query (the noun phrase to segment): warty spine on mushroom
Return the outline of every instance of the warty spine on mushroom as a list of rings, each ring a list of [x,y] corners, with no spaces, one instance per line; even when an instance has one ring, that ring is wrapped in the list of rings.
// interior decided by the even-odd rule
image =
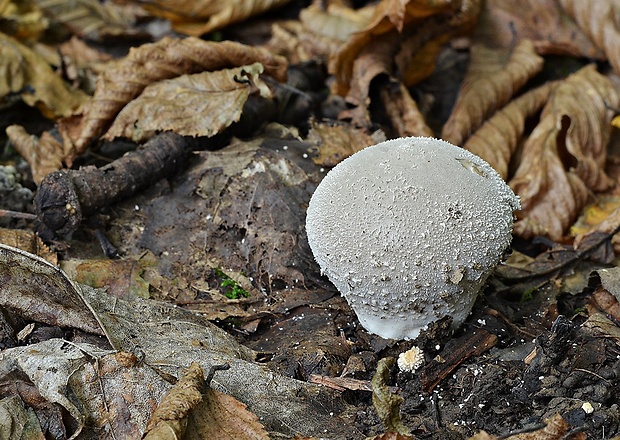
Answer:
[[[311,198],[307,213],[306,225],[309,244],[321,270],[346,298],[366,330],[386,338],[413,339],[432,322],[451,315],[453,328],[460,326],[471,311],[478,293],[510,244],[512,236],[513,211],[520,208],[519,200],[497,172],[482,159],[463,149],[434,138],[413,137],[390,140],[365,149],[344,160],[326,175]]]

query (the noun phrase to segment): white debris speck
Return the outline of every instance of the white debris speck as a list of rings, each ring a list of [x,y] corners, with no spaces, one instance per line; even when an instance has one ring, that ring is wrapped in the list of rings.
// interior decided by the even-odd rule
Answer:
[[[441,347],[438,343],[435,347],[435,350],[440,350]]]
[[[139,211],[140,209],[139,205],[136,204],[134,207],[135,212],[136,211]]]
[[[308,158],[308,154],[305,153],[301,156],[304,158]]]
[[[281,148],[284,150],[288,150],[289,147],[286,145],[285,145]]]
[[[581,407],[582,409],[586,414],[590,414],[594,412],[594,408],[592,404],[589,402],[584,402]]]
[[[400,354],[397,361],[399,369],[406,372],[415,372],[424,362],[424,354],[420,348],[415,346],[410,349]]]
[[[486,320],[484,319],[479,319],[477,320],[478,324],[479,324],[483,326],[486,325]]]
[[[206,220],[210,220],[212,219],[212,215],[210,214],[209,213],[206,217]]]

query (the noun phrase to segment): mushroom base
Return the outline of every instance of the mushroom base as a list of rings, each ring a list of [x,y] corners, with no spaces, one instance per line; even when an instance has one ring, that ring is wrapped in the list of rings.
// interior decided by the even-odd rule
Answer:
[[[470,314],[475,302],[477,295],[461,295],[460,300],[457,304],[449,305],[440,310],[436,310],[434,314],[430,313],[414,313],[399,315],[377,315],[374,309],[367,308],[360,304],[351,305],[362,327],[369,332],[386,339],[409,340],[417,338],[422,330],[426,330],[431,323],[436,322],[448,316],[452,317],[451,329],[455,330],[460,327]]]

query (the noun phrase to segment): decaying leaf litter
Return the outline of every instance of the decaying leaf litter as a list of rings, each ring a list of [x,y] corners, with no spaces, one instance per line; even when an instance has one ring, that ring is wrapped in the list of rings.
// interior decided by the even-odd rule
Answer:
[[[5,244],[58,258],[70,277],[46,262],[8,246],[1,249],[3,407],[3,437],[19,438],[27,427],[50,438],[136,438],[162,424],[185,437],[206,438],[213,428],[233,438],[327,437],[334,438],[610,438],[619,435],[620,334],[614,246],[618,229],[618,152],[614,118],[618,108],[618,2],[551,0],[513,4],[497,1],[385,1],[353,6],[344,2],[231,2],[231,10],[206,0],[197,5],[82,1],[70,15],[57,3],[8,1],[0,7],[4,75],[0,85],[7,138],[0,175]],[[521,198],[511,256],[492,278],[465,325],[453,335],[441,321],[413,341],[387,341],[365,332],[337,291],[320,274],[306,240],[304,226],[306,204],[327,170],[352,153],[386,138],[435,135],[463,146],[490,162]],[[425,364],[414,372],[399,371],[390,360],[415,345],[423,350]],[[235,399],[213,404],[213,388]],[[203,372],[224,366],[203,383]],[[174,146],[157,154],[152,144]],[[203,425],[204,416],[219,424]]]

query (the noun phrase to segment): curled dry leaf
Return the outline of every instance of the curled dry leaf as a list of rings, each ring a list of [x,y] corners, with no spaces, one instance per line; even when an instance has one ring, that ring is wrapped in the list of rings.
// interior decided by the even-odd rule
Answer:
[[[592,234],[602,233],[608,234],[613,232],[616,228],[620,226],[620,199],[617,197],[608,197],[584,209],[579,220],[571,229],[571,235],[575,236],[574,245],[577,247]],[[620,255],[620,234],[615,234],[612,239],[612,244],[615,252]]]
[[[542,69],[543,63],[543,58],[536,54],[533,44],[528,40],[523,40],[509,53],[504,50],[492,49],[486,46],[479,44],[472,46],[470,65],[450,117],[443,127],[441,138],[456,145],[461,145],[482,123],[487,117],[510,100],[517,90],[523,86],[527,81]]]
[[[432,18],[416,24],[415,32],[403,40],[394,60],[399,73],[399,77],[406,86],[411,86],[430,76],[436,67],[436,59],[443,45],[454,37],[469,32],[476,23],[481,9],[481,1],[476,0],[472,1],[463,1],[459,9],[447,17]]]
[[[44,259],[54,265],[58,265],[58,259],[56,253],[51,250],[34,232],[20,229],[8,229],[0,228],[0,243],[19,249],[38,256]]]
[[[286,75],[287,61],[263,48],[253,47],[230,41],[218,42],[210,42],[191,37],[184,39],[175,39],[166,37],[156,43],[143,45],[137,48],[132,48],[128,56],[116,62],[97,79],[95,95],[83,108],[81,113],[59,121],[59,127],[65,143],[65,151],[68,161],[85,150],[90,142],[99,136],[110,124],[119,111],[129,102],[140,94],[149,84],[182,75],[247,65],[256,62],[263,64],[266,72],[279,80],[283,80]]]
[[[272,29],[272,37],[267,46],[275,52],[284,56],[292,63],[298,63],[308,61],[314,58],[326,58],[337,51],[354,33],[360,31],[368,24],[376,5],[368,5],[356,10],[343,5],[332,3],[325,9],[315,2],[300,12],[299,20],[274,23]]]
[[[506,436],[502,436],[501,438],[507,440],[561,440],[569,438],[572,440],[586,440],[586,434],[582,432],[575,433],[568,437],[569,426],[560,414],[555,414],[555,415],[546,420],[545,419],[546,426],[540,429],[529,432]],[[468,440],[498,440],[498,437],[489,434],[484,431],[480,431],[479,433],[469,438]]]
[[[559,3],[568,15],[575,20],[580,29],[603,51],[617,74],[620,74],[620,53],[617,48],[620,46],[620,25],[618,18],[620,11],[620,3],[612,1],[608,2],[604,1],[590,0],[560,0]]]
[[[463,146],[463,147],[487,161],[501,176],[504,180],[508,180],[509,170],[509,164],[513,154],[517,148],[524,133],[526,119],[538,113],[545,104],[551,92],[558,83],[550,82],[528,92],[513,100],[497,112],[476,130]]]
[[[44,16],[40,8],[34,3],[21,0],[5,0],[0,3],[0,17],[2,21],[0,25],[0,31],[20,40],[35,40],[48,28],[49,22]]]
[[[147,140],[159,131],[173,131],[179,135],[192,136],[213,136],[240,118],[245,103],[252,92],[258,88],[264,97],[268,97],[270,93],[267,87],[258,77],[263,71],[263,67],[259,62],[243,67],[181,76],[170,80],[162,81],[147,86],[140,96],[131,102],[121,111],[108,131],[102,138],[110,140],[116,137],[125,137],[139,143]]]
[[[0,33],[0,68],[3,73],[0,77],[0,99],[12,94],[18,94],[26,104],[37,107],[47,118],[53,119],[71,114],[80,104],[86,101],[87,96],[78,90],[72,90],[55,74],[52,69],[44,59],[32,50],[15,39]]]
[[[400,82],[392,83],[381,89],[380,94],[386,113],[392,124],[398,137],[419,136],[433,137],[433,132],[427,124],[416,103],[411,96],[407,88]]]
[[[55,137],[51,132],[44,132],[40,138],[34,135],[29,135],[21,125],[12,125],[6,128],[6,133],[13,146],[28,163],[31,169],[32,175],[34,182],[38,184],[44,179],[46,175],[61,168],[64,149],[61,141]]]
[[[313,162],[319,165],[332,167],[338,164],[339,162],[364,148],[382,141],[385,137],[381,131],[370,135],[363,128],[351,128],[350,126],[336,125],[332,125],[325,123],[317,123],[314,119],[311,123],[311,127],[308,137],[308,141],[317,144],[316,150],[319,154],[312,158]]]
[[[514,45],[515,41],[526,39],[532,40],[539,54],[561,54],[592,59],[604,59],[604,55],[580,29],[577,25],[562,9],[558,0],[522,0],[518,2],[508,2],[504,0],[486,0],[476,28],[476,41],[492,41],[498,47],[508,48]],[[581,2],[588,5],[595,3],[609,4],[607,2],[585,1]]]
[[[232,0],[228,1],[212,0],[153,0],[145,4],[145,9],[155,15],[172,20],[174,31],[193,36],[199,36],[222,28],[234,23],[241,22],[248,18],[282,6],[291,0]]]
[[[343,96],[348,95],[353,76],[354,64],[360,53],[369,43],[374,42],[384,37],[400,33],[410,23],[437,14],[456,12],[460,6],[460,2],[449,0],[441,0],[437,1],[429,0],[385,0],[379,3],[369,24],[362,30],[353,35],[339,51],[333,55],[329,61],[329,71],[335,75],[334,92]]]
[[[97,0],[74,0],[69,2],[36,0],[37,4],[43,11],[46,17],[54,24],[63,26],[73,34],[92,40],[101,41],[108,37],[148,37],[147,33],[134,29],[134,19],[122,7],[110,2],[101,2]]]
[[[521,162],[510,185],[521,200],[522,210],[517,213],[518,220],[515,225],[515,233],[527,239],[541,234],[555,240],[559,240],[584,206],[588,197],[588,189],[601,192],[615,183],[605,174],[606,149],[610,134],[613,111],[619,104],[620,100],[617,93],[608,79],[597,72],[594,65],[588,65],[569,77],[554,89],[542,112],[540,121],[524,145]]]
[[[164,397],[161,403],[150,419],[146,430],[147,434],[144,440],[151,440],[168,439],[170,430],[178,435],[174,438],[197,439],[203,439],[268,440],[269,436],[254,414],[247,410],[247,406],[231,396],[211,389],[205,381],[203,370],[199,363],[193,362],[178,382]]]

